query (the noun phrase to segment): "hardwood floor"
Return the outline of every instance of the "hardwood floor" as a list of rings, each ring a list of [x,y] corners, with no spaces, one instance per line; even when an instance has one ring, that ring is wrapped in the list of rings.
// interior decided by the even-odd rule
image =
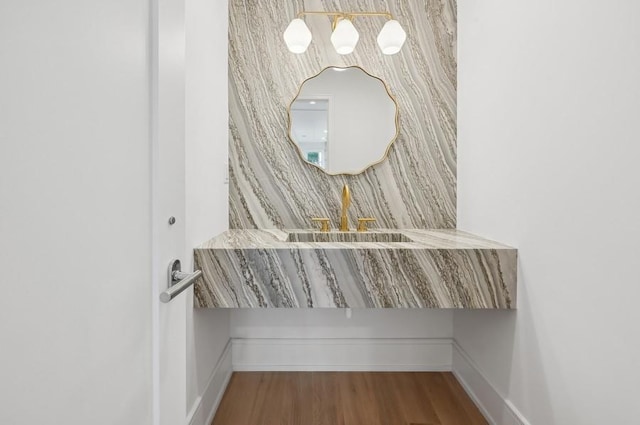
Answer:
[[[487,425],[486,421],[452,374],[448,372],[235,372],[232,377],[211,425]]]

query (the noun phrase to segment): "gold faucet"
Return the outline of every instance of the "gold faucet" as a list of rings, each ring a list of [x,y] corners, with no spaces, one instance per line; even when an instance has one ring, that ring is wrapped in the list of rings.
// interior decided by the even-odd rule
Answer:
[[[347,212],[347,210],[350,204],[350,193],[349,188],[347,184],[343,185],[342,198],[342,212],[341,217],[340,226],[339,230],[343,232],[349,231]]]
[[[321,226],[320,232],[329,232],[330,230],[330,219],[328,218],[312,218],[311,220],[315,222],[319,222]]]

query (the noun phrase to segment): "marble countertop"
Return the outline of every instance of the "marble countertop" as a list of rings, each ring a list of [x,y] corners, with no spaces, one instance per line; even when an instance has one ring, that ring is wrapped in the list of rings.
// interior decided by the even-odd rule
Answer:
[[[203,277],[195,283],[195,307],[224,308],[461,308],[486,309],[513,309],[516,305],[517,253],[515,248],[458,230],[378,229],[366,233],[340,232],[323,233],[311,230],[239,229],[226,231],[194,249],[195,267],[203,272]],[[343,239],[405,240],[405,242],[336,242]],[[329,242],[290,242],[289,238],[311,240],[317,237],[333,240]]]
[[[226,231],[195,248],[196,250],[203,249],[273,249],[295,248],[300,249],[306,248],[317,249],[451,249],[516,249],[510,246],[480,237],[467,232],[455,229],[373,229],[365,233],[371,234],[382,233],[399,233],[408,237],[413,242],[290,242],[286,240],[290,233],[323,233],[318,231],[301,229],[282,230],[278,229],[234,229]],[[332,234],[341,235],[346,232],[332,231]],[[355,230],[347,233],[356,234]]]

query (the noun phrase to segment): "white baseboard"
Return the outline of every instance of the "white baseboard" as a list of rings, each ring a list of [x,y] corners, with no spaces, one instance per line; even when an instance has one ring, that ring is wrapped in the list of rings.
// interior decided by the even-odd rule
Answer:
[[[491,425],[530,425],[530,423],[509,400],[502,395],[487,379],[470,357],[456,341],[453,341],[452,372],[463,387],[484,415]]]
[[[229,381],[233,371],[232,362],[232,343],[230,338],[208,381],[204,392],[195,401],[187,417],[186,423],[190,425],[209,425],[212,421]]]
[[[415,339],[375,339],[371,338],[353,339],[266,339],[233,339],[232,344],[233,370],[238,371],[451,371],[452,362],[452,339],[423,338]]]

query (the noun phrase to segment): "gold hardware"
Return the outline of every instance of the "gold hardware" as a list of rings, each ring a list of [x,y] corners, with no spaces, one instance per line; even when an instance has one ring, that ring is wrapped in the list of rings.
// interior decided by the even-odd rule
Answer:
[[[330,230],[330,219],[328,218],[312,218],[311,220],[315,222],[320,222],[321,227],[320,230],[322,232],[329,232]]]
[[[371,17],[376,16],[381,16],[386,18],[390,20],[394,19],[391,13],[387,12],[336,12],[314,11],[302,11],[297,14],[297,18],[301,18],[306,15],[318,15],[338,17],[344,19],[348,19],[352,20],[358,16],[367,16]]]
[[[353,20],[343,15],[337,15],[333,17],[332,24],[332,32],[335,31],[336,28],[338,23],[342,20],[346,19],[349,20]]]
[[[397,99],[391,92],[386,82],[380,78],[375,76],[358,66],[349,66],[345,67],[329,66],[324,68],[316,74],[304,80],[300,85],[295,96],[290,103],[287,111],[288,119],[288,138],[303,161],[308,164],[320,170],[329,175],[357,175],[361,174],[368,169],[385,161],[389,155],[393,144],[398,139],[400,131],[399,112],[399,105]],[[306,158],[302,149],[295,141],[292,134],[292,108],[296,100],[300,96],[303,87],[305,83],[317,77],[329,68],[342,69],[356,68],[360,70],[370,77],[379,80],[384,87],[388,95],[395,105],[395,132],[387,147],[383,156],[377,161],[366,166],[362,169],[355,172],[333,173],[326,170],[316,164],[309,162]],[[316,12],[301,12],[303,14],[316,14]],[[331,15],[340,15],[340,13],[326,13]],[[325,13],[317,12],[323,14]]]
[[[347,210],[350,204],[350,192],[349,188],[347,184],[343,185],[342,198],[342,210],[340,226],[340,231],[344,232],[349,231],[348,223]]]
[[[298,13],[296,17],[301,20],[305,15],[312,15],[327,16],[332,17],[332,31],[334,30],[339,22],[344,19],[349,20],[353,22],[357,16],[374,17],[379,16],[384,17],[389,20],[395,20],[392,14],[388,12],[336,12],[314,11],[303,11]]]
[[[371,217],[367,217],[365,218],[359,218],[358,220],[358,224],[357,231],[360,232],[365,232],[368,230],[367,227],[367,223],[376,221],[376,219]]]

